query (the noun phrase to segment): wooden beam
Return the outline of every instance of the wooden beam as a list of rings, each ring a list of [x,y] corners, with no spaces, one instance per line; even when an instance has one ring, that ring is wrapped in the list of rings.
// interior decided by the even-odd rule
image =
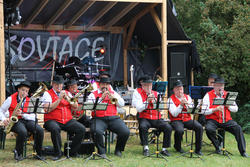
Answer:
[[[5,55],[4,38],[4,15],[3,0],[0,0],[0,38],[1,36],[0,41],[0,91],[1,89],[0,96],[0,104],[1,106],[4,101],[6,97],[5,96]]]
[[[108,31],[112,33],[121,33],[123,29],[123,27],[121,27],[115,26],[106,28],[103,26],[92,26],[92,27],[88,29],[84,26],[71,26],[67,28],[65,26],[61,25],[52,25],[47,28],[43,25],[39,24],[30,24],[26,27],[24,28],[22,24],[18,24],[20,25],[11,26],[10,29],[19,30],[60,30],[77,31]]]
[[[189,40],[188,40],[167,40],[167,43],[182,44],[188,44],[193,42]]]
[[[42,0],[35,10],[34,9],[31,15],[29,15],[28,19],[24,22],[23,26],[26,27],[32,22],[43,9],[49,1],[50,0]]]
[[[104,15],[118,2],[109,2],[95,17],[90,21],[86,27],[87,27],[87,29],[91,27]]]
[[[18,7],[22,4],[23,0],[19,0],[19,1],[16,6],[17,7]]]
[[[68,28],[74,24],[88,9],[96,2],[94,1],[89,1],[74,15],[73,18],[64,26],[67,28]]]
[[[158,29],[158,30],[161,34],[162,36],[162,24],[155,10],[153,9],[155,8],[151,8],[150,12],[153,19]]]
[[[135,19],[134,23],[133,21],[130,27],[129,26],[129,31],[127,36],[125,40],[126,40],[124,46],[126,49],[127,49],[132,38],[133,34],[136,24],[137,21]]]
[[[136,6],[140,3],[131,3],[127,6],[117,15],[106,24],[105,27],[109,27],[112,26],[124,16]]]
[[[49,20],[45,25],[46,29],[47,28],[56,21],[56,20],[63,12],[72,2],[74,0],[65,0],[65,1],[55,13]]]
[[[90,1],[94,1],[109,2],[113,2],[111,1],[120,2],[132,2],[147,3],[161,3],[165,0],[88,0]]]
[[[153,8],[158,4],[156,3],[154,4],[152,4],[148,6],[144,9],[131,20],[127,22],[124,26],[124,27],[128,27],[133,21],[136,21],[146,14]]]
[[[128,70],[127,55],[127,48],[125,47],[125,43],[127,35],[127,28],[124,28],[123,33],[123,69],[124,77],[123,75],[124,81],[124,86],[125,88],[128,84]]]
[[[163,1],[162,6],[161,13],[162,11],[161,21],[162,19],[162,34],[161,32],[162,36],[162,62],[161,73],[164,81],[168,81],[167,68],[167,44],[168,46],[167,39],[167,1]]]

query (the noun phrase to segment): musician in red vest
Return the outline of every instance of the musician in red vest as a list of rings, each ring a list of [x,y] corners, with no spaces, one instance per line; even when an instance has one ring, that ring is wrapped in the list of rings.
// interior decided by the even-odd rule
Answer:
[[[66,131],[71,134],[74,134],[74,138],[73,136],[72,141],[70,152],[69,152],[71,157],[75,157],[78,156],[77,152],[80,147],[82,139],[84,138],[85,131],[85,127],[80,123],[73,119],[71,112],[72,109],[76,109],[78,107],[78,103],[76,102],[72,102],[74,103],[69,102],[68,98],[72,97],[67,91],[63,90],[62,90],[64,82],[64,80],[62,76],[54,76],[52,83],[52,89],[49,90],[44,93],[43,97],[44,103],[43,105],[46,113],[44,116],[44,128],[49,131],[51,132],[51,137],[54,148],[54,151],[55,155],[52,160],[57,160],[61,158],[62,157],[61,146],[61,138],[60,131],[62,130]]]
[[[234,135],[238,144],[238,149],[240,153],[243,157],[249,157],[246,152],[246,145],[244,135],[241,126],[236,123],[231,117],[231,112],[236,112],[238,111],[238,107],[236,103],[235,104],[231,106],[225,105],[226,106],[220,105],[213,105],[213,102],[215,98],[226,98],[227,94],[228,93],[224,90],[225,82],[223,78],[216,78],[214,82],[214,90],[211,91],[207,93],[203,99],[203,104],[202,109],[205,110],[204,113],[206,116],[206,126],[205,124],[206,132],[208,137],[212,142],[216,150],[216,153],[220,154],[221,152],[220,148],[219,147],[220,144],[218,139],[217,138],[216,133],[216,129],[218,128],[222,128],[228,131]]]
[[[18,91],[7,98],[4,102],[0,108],[0,120],[3,121],[4,125],[7,126],[10,122],[10,118],[18,103],[21,103],[21,107],[17,110],[16,114],[18,117],[18,122],[14,124],[12,128],[11,127],[11,131],[16,133],[17,135],[16,140],[16,144],[14,152],[14,159],[18,161],[23,160],[23,150],[24,144],[27,139],[28,135],[28,132],[31,132],[33,135],[36,127],[36,135],[34,139],[35,141],[35,148],[38,156],[43,160],[45,159],[42,155],[42,144],[44,136],[44,132],[42,128],[37,124],[35,124],[35,114],[33,113],[27,113],[29,101],[30,101],[28,95],[31,85],[31,83],[27,81],[23,81],[25,82],[21,82],[18,86]],[[6,118],[6,114],[10,116]],[[23,101],[20,100],[23,98]]]
[[[171,137],[172,127],[162,119],[161,120],[161,115],[159,111],[155,110],[153,110],[153,103],[156,103],[158,95],[157,92],[152,90],[152,83],[153,81],[150,76],[144,76],[141,81],[141,88],[137,88],[133,94],[132,103],[133,106],[136,107],[137,111],[139,114],[139,130],[142,146],[143,144],[143,154],[144,156],[148,156],[150,155],[149,151],[148,142],[148,129],[151,128],[156,128],[164,133],[163,142],[163,144],[161,154],[165,156],[170,156],[170,154],[167,150],[168,146],[169,148],[171,144]]]
[[[99,76],[97,81],[96,81],[92,84],[93,90],[94,91],[99,89],[100,87],[100,81],[99,83],[100,78],[111,78],[110,74],[105,71],[100,71]],[[110,84],[109,89],[110,90],[114,91],[113,90],[113,88]]]
[[[177,152],[184,153],[184,151],[181,147],[181,143],[184,132],[184,128],[191,129],[195,130],[195,153],[199,155],[203,155],[201,151],[203,130],[202,126],[198,121],[194,120],[194,123],[190,115],[191,114],[187,113],[187,108],[192,108],[193,106],[192,100],[190,96],[185,94],[184,93],[183,83],[179,80],[178,80],[174,83],[173,88],[173,90],[174,94],[170,96],[169,101],[169,115],[173,129],[175,130],[175,133],[174,137],[175,141],[174,148],[175,148]]]
[[[93,132],[95,144],[98,150],[98,153],[102,156],[106,158],[106,154],[103,139],[103,135],[104,133],[107,129],[117,134],[117,141],[114,154],[119,157],[122,156],[122,150],[123,152],[127,141],[129,137],[130,132],[128,128],[118,115],[117,110],[118,107],[123,107],[125,102],[124,101],[118,93],[113,90],[110,90],[110,86],[111,80],[109,77],[101,77],[99,83],[99,89],[93,92],[89,95],[88,100],[90,102],[94,102],[97,98],[99,99],[98,103],[108,103],[107,109],[105,110],[97,110],[92,112],[93,122],[92,120],[91,129],[92,134]],[[112,99],[117,99],[115,100],[112,103]]]

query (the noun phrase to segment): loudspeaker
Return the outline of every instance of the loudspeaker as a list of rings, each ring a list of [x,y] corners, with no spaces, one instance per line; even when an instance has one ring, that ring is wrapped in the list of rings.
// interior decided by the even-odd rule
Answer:
[[[186,77],[169,77],[169,83],[168,81],[169,85],[168,83],[169,87],[169,94],[167,95],[171,96],[173,93],[173,86],[174,82],[178,81],[176,80],[181,80],[184,85],[183,88],[184,86],[184,93],[187,94],[188,94],[188,82]]]
[[[186,75],[186,71],[187,65],[186,67],[187,62],[186,62],[187,60],[185,52],[170,52],[170,76],[173,77],[185,77]]]
[[[80,154],[85,154],[89,155],[93,153],[95,151],[95,147],[94,142],[90,141],[85,141],[87,142],[82,142],[80,148],[78,152]],[[64,155],[67,155],[67,151],[66,146],[67,148],[67,142],[65,142],[64,145]],[[71,141],[69,145],[70,145],[71,148]]]

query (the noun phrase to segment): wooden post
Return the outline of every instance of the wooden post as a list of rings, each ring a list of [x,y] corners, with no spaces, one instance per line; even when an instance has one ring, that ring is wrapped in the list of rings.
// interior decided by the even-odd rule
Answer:
[[[162,34],[161,32],[162,36],[162,66],[161,73],[164,80],[165,81],[169,80],[168,79],[167,72],[167,44],[168,46],[167,39],[167,1],[163,1],[162,4],[162,22],[161,20],[162,24]]]
[[[0,91],[1,89],[0,94],[0,105],[4,102],[5,98],[5,56],[4,39],[4,15],[3,0],[0,0]]]

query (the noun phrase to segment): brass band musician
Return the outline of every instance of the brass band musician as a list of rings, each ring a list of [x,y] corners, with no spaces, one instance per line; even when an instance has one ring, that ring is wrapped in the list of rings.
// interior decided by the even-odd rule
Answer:
[[[23,81],[25,82],[21,82],[18,86],[18,91],[7,98],[4,102],[0,108],[0,120],[3,121],[3,122],[6,127],[11,125],[11,118],[16,116],[18,118],[16,124],[15,122],[11,128],[10,126],[10,131],[14,132],[17,134],[16,141],[16,145],[14,151],[14,159],[18,161],[23,160],[23,150],[24,144],[27,139],[28,135],[28,132],[31,132],[33,135],[36,128],[36,135],[34,138],[35,143],[35,147],[37,154],[40,158],[40,159],[44,160],[44,157],[42,155],[42,144],[44,136],[44,132],[42,128],[37,124],[35,124],[35,114],[33,113],[26,113],[28,109],[29,98],[28,95],[31,85],[31,83],[27,81]],[[6,112],[8,116],[10,117],[6,117]],[[16,106],[20,106],[20,108],[18,107]]]
[[[63,130],[75,135],[73,136],[71,148],[69,153],[71,157],[75,157],[78,156],[78,151],[80,147],[82,139],[84,138],[85,131],[85,127],[74,119],[73,118],[71,113],[71,109],[75,109],[78,107],[78,103],[76,102],[71,103],[68,99],[72,96],[67,92],[68,91],[62,90],[64,82],[64,80],[62,76],[56,76],[53,78],[52,85],[52,89],[51,89],[44,93],[43,97],[44,101],[44,106],[46,114],[44,116],[44,128],[49,131],[51,132],[51,137],[54,148],[54,152],[55,156],[54,155],[53,160],[57,160],[61,158],[62,157],[61,146],[61,138],[60,131]]]

